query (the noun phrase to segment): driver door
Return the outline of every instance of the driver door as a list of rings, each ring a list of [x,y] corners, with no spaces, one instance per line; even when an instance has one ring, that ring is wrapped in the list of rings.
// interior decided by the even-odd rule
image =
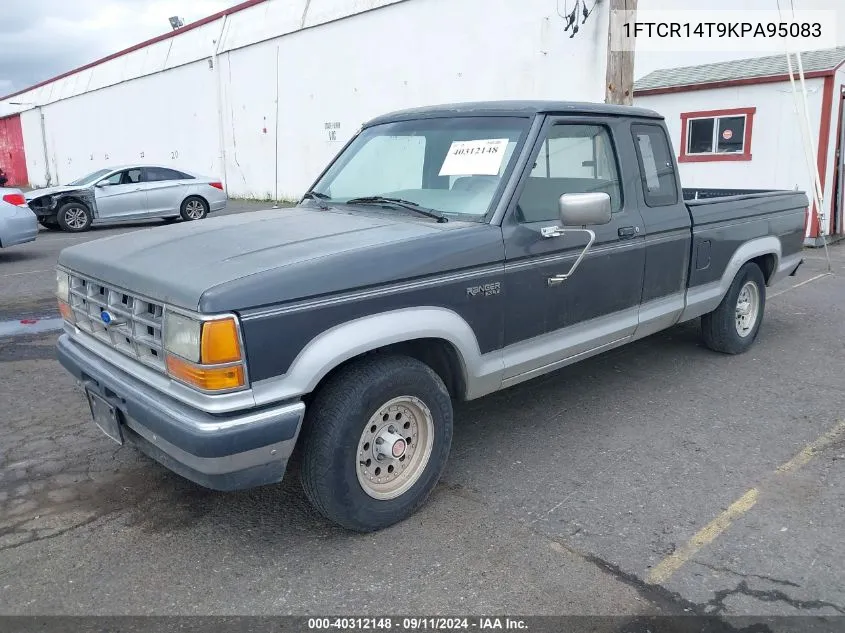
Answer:
[[[614,138],[625,131],[614,134],[615,121],[579,120],[573,117],[549,117],[534,151],[530,172],[523,175],[515,201],[503,224],[506,259],[506,285],[508,298],[505,319],[504,381],[528,378],[596,350],[612,346],[630,338],[636,329],[645,268],[644,228],[637,201],[623,196],[625,156],[620,156]],[[610,195],[612,218],[608,224],[585,227],[595,232],[595,240],[573,275],[561,283],[553,278],[569,273],[588,243],[588,234],[578,231],[560,231],[559,200],[562,194],[602,192]]]
[[[100,219],[129,219],[133,217],[141,217],[147,214],[148,210],[146,199],[146,193],[143,188],[141,168],[132,168],[117,172],[96,184],[95,191],[97,214]]]

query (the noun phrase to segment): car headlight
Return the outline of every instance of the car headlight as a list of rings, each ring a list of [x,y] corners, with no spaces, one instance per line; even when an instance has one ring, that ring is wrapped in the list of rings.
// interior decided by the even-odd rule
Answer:
[[[57,286],[56,293],[59,311],[65,321],[71,323],[75,323],[75,315],[69,303],[70,299],[70,279],[68,273],[60,270],[56,271]]]
[[[182,382],[206,391],[217,391],[237,389],[246,386],[245,360],[236,317],[228,316],[201,321],[168,310],[164,324],[164,346],[167,371],[170,376]]]
[[[68,273],[60,270],[56,270],[57,289],[56,294],[58,299],[67,303],[69,300],[69,292],[70,282]]]

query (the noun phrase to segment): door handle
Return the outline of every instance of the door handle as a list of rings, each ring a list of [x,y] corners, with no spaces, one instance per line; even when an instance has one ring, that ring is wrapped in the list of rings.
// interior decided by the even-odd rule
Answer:
[[[639,227],[631,226],[626,227],[620,227],[618,230],[618,235],[620,239],[630,239],[636,236],[639,232]]]

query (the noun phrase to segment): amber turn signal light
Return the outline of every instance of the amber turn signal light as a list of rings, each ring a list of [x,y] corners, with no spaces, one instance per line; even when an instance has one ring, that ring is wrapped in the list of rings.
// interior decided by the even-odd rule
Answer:
[[[244,386],[245,382],[244,369],[242,365],[238,365],[223,367],[206,367],[197,365],[173,355],[167,354],[166,359],[167,370],[170,376],[191,385],[206,391],[218,391],[238,388]]]
[[[59,311],[63,319],[71,323],[75,323],[75,316],[73,311],[68,303],[62,300],[58,300],[58,305]]]
[[[237,324],[233,318],[205,321],[202,326],[200,363],[207,365],[236,362],[242,360]]]

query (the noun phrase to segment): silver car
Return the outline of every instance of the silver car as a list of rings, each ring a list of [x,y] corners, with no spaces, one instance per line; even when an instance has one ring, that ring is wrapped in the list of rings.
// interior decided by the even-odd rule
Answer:
[[[28,204],[38,217],[38,221],[46,227],[74,232],[85,231],[92,225],[119,221],[155,218],[197,220],[205,218],[208,213],[225,209],[228,197],[220,180],[173,168],[150,165],[133,165],[98,170],[64,186],[35,190],[26,194]]]
[[[0,248],[21,244],[35,240],[38,232],[38,225],[35,215],[26,204],[24,194],[18,189],[0,187]]]

